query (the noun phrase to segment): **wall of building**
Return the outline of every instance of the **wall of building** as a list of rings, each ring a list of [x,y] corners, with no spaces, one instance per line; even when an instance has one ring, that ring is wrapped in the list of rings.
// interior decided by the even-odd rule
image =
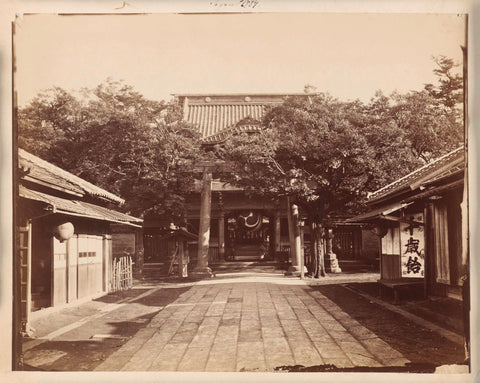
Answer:
[[[110,266],[112,243],[107,224],[84,219],[73,219],[57,217],[49,217],[34,221],[32,225],[32,259],[31,263],[32,271],[32,311],[67,304],[77,300],[97,296],[108,291],[109,266]],[[57,223],[68,221],[73,223],[75,232],[69,239],[61,241],[53,236],[53,229]]]
[[[381,255],[381,278],[386,280],[395,279],[401,278],[400,243],[400,238],[399,225],[389,227],[386,234],[382,239],[381,244],[382,244]]]

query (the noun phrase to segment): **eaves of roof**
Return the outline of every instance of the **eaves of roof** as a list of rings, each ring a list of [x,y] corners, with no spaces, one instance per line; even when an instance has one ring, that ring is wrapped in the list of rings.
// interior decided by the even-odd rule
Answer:
[[[121,204],[125,202],[123,199],[97,186],[92,184],[87,181],[48,162],[22,149],[18,149],[18,159],[19,167],[27,171],[23,178],[32,182],[36,183],[77,196],[89,195],[109,201]]]
[[[31,200],[42,202],[46,204],[48,209],[53,213],[62,214],[87,218],[136,226],[139,227],[143,221],[142,219],[138,218],[97,205],[89,203],[83,201],[71,200],[66,199],[29,189],[22,185],[19,185],[19,196]]]
[[[352,223],[356,222],[357,223],[368,222],[386,218],[391,214],[409,205],[412,202],[408,203],[397,202],[392,204],[371,210],[367,212],[348,219],[345,221],[348,223]]]
[[[229,136],[240,133],[244,132],[249,133],[259,132],[262,128],[258,125],[243,125],[241,126],[235,126],[232,128],[224,130],[212,135],[203,138],[202,141],[205,144],[216,144],[225,141]]]
[[[459,147],[453,151],[435,160],[383,187],[372,193],[368,198],[368,204],[376,204],[381,202],[421,188],[460,173],[463,172],[465,164],[465,156],[463,147]]]

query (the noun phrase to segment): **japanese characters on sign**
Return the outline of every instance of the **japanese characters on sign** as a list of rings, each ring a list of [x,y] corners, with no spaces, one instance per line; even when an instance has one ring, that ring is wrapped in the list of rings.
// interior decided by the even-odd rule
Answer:
[[[423,213],[417,213],[414,214],[405,215],[406,221],[400,223],[400,237],[401,259],[401,269],[402,277],[424,278],[425,249],[424,232],[424,224]]]

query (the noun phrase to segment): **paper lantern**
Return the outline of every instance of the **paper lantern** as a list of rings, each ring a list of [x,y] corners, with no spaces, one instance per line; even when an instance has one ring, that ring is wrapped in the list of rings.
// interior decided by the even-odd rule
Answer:
[[[59,225],[55,227],[53,233],[55,237],[56,238],[61,242],[63,242],[68,239],[71,238],[74,233],[74,225],[70,222],[66,222],[64,223]]]
[[[387,234],[388,230],[388,226],[387,228],[386,226],[377,224],[377,225],[374,226],[371,231],[377,236],[379,237],[383,237]]]

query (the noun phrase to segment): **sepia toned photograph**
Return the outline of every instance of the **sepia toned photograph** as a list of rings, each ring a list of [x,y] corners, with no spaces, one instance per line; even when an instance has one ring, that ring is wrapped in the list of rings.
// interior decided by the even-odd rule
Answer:
[[[466,14],[372,13],[255,13],[259,1],[240,1],[249,13],[45,14],[22,14],[13,23],[13,248],[12,371],[47,372],[211,372],[316,376],[346,373],[388,374],[471,374],[470,288],[467,94],[468,62],[468,18]],[[229,1],[210,5],[228,8]]]

